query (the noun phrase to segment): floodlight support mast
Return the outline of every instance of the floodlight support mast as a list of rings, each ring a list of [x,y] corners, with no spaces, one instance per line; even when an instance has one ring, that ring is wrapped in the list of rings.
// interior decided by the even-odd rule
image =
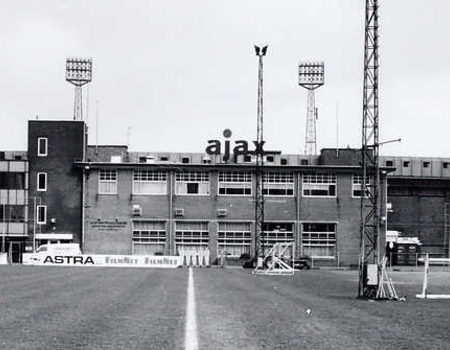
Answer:
[[[260,151],[255,151],[256,162],[255,173],[255,184],[256,182],[255,191],[255,248],[254,250],[256,261],[259,256],[264,256],[263,232],[264,220],[264,211],[265,213],[264,204],[264,152]],[[257,108],[257,142],[262,146],[264,142],[263,124],[263,58],[266,54],[267,50],[267,46],[261,47],[255,46],[255,52],[258,59],[258,85]]]
[[[306,129],[305,138],[305,149],[304,151],[306,155],[317,155],[316,131],[317,109],[315,105],[315,90],[324,84],[324,62],[301,62],[299,65],[299,85],[308,90],[307,107]]]
[[[378,62],[378,0],[366,0],[365,11],[365,40],[364,63],[363,110],[361,162],[362,184],[362,192],[360,206],[360,257],[358,297],[374,299],[378,293],[379,283],[369,283],[367,273],[369,265],[378,265],[378,281],[380,280],[381,248],[380,242],[381,220],[381,209],[379,158],[379,123]]]
[[[66,58],[66,81],[70,83],[75,86],[74,110],[73,119],[79,121],[83,120],[82,99],[82,86],[91,82],[92,78],[92,59],[88,58]]]

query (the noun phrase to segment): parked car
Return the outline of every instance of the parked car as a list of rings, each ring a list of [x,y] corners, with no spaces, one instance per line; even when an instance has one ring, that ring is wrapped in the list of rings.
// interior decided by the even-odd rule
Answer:
[[[307,257],[299,257],[301,258],[297,258],[291,259],[292,258],[283,259],[286,263],[295,269],[310,269],[309,258]]]

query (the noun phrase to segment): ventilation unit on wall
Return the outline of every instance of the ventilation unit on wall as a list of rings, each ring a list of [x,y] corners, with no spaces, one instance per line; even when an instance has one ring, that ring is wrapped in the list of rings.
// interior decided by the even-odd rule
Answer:
[[[217,209],[217,216],[219,217],[223,217],[227,216],[227,209]]]
[[[182,208],[175,208],[174,211],[174,216],[184,216],[184,209]]]
[[[141,216],[142,214],[142,209],[140,205],[136,204],[137,205],[133,205],[133,210],[132,215],[135,216]]]

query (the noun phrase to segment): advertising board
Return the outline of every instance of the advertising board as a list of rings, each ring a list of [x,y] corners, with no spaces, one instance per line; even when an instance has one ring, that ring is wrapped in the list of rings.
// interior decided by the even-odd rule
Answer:
[[[141,255],[65,255],[43,254],[34,254],[23,254],[23,264],[26,265],[49,266],[75,266],[84,267],[88,266],[97,267],[119,267],[162,268],[176,268],[182,266],[182,258],[179,256],[163,256]]]

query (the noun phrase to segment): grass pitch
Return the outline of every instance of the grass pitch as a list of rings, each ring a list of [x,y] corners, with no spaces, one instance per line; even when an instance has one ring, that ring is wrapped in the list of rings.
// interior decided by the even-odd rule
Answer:
[[[422,272],[395,272],[390,274],[395,284],[398,294],[407,298],[406,302],[387,301],[373,302],[356,299],[358,276],[356,271],[337,271],[317,270],[301,271],[292,276],[254,276],[249,270],[235,269],[194,269],[194,278],[199,349],[448,349],[450,342],[450,300],[418,300],[413,296],[421,292]],[[2,266],[0,270],[0,349],[184,349],[188,269],[87,268]],[[450,273],[442,273],[433,277],[443,292],[450,293]]]

